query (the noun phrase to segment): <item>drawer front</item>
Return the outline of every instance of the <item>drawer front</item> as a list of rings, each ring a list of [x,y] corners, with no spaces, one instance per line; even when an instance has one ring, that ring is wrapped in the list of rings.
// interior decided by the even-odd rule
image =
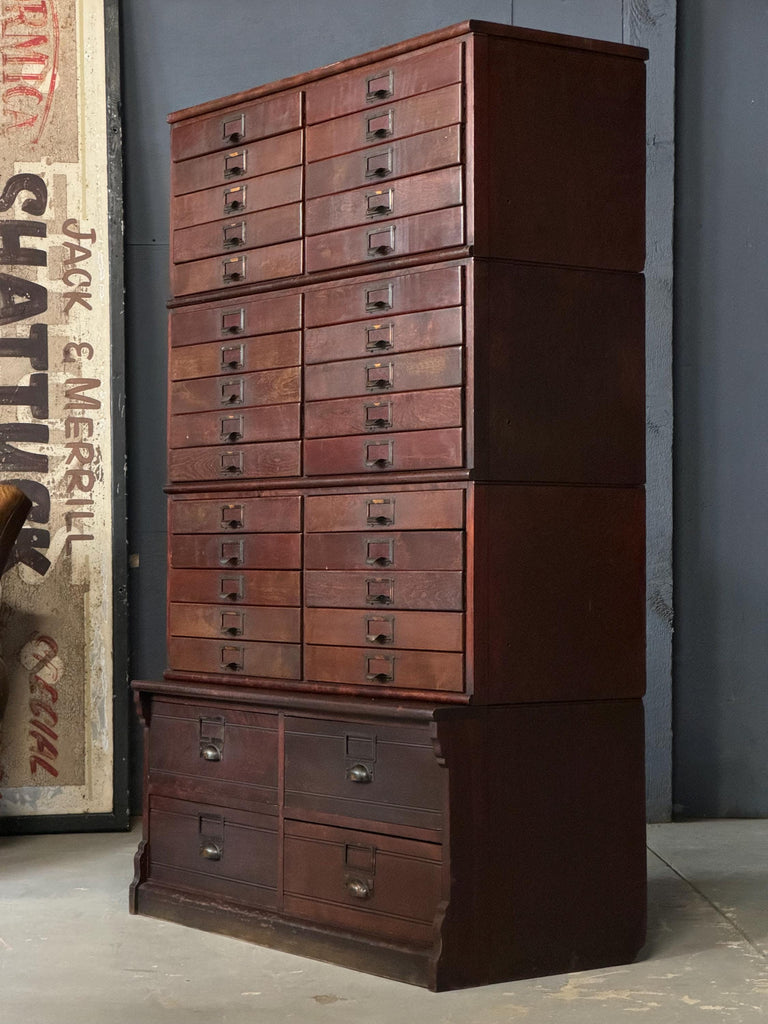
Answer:
[[[374,358],[349,360],[307,366],[305,372],[305,398],[308,402],[356,395],[377,396],[391,392],[418,391],[428,388],[446,388],[460,386],[463,380],[462,365],[462,348],[454,347],[392,355],[385,354]]]
[[[253,180],[226,186],[218,186],[177,197],[172,203],[172,226],[176,231],[227,218],[233,218],[288,204],[299,203],[302,198],[302,168],[296,167],[263,175]]]
[[[226,535],[173,535],[170,540],[170,564],[172,568],[229,568],[258,569],[262,568],[289,569],[301,567],[301,535],[294,533],[264,533],[260,534]]]
[[[243,298],[231,302],[199,305],[192,308],[173,310],[170,315],[170,339],[172,347],[191,345],[218,340],[229,341],[233,339],[242,340],[252,336],[297,330],[301,328],[301,296],[297,294],[280,294],[249,299]]]
[[[174,670],[198,673],[222,674],[235,677],[240,676],[297,680],[301,679],[301,645],[233,640],[202,639],[170,637],[168,645],[169,667]]]
[[[309,328],[387,316],[460,305],[462,301],[462,275],[460,267],[440,267],[432,270],[375,278],[365,278],[346,284],[308,289],[305,301],[305,325]]]
[[[239,638],[249,641],[263,641],[281,643],[297,643],[301,641],[300,609],[296,608],[245,606],[238,608],[223,607],[219,604],[215,605],[184,603],[170,603],[168,631],[171,635],[180,637]]]
[[[433,940],[433,924],[441,898],[441,845],[287,820],[285,827],[284,852],[284,904],[286,912],[310,920],[397,941],[429,945]]]
[[[463,568],[463,534],[458,531],[437,531],[407,532],[394,531],[387,533],[310,533],[305,538],[305,568],[310,570],[319,569],[347,569],[409,571],[425,569],[434,570],[453,570]]]
[[[304,444],[304,462],[306,475],[313,475],[412,470],[457,467],[463,464],[462,430],[458,429],[445,429],[396,433],[379,438],[369,436],[306,440]]]
[[[302,164],[303,136],[300,130],[241,146],[229,146],[226,150],[187,160],[172,162],[171,167],[171,189],[173,197],[218,185],[238,184],[240,179],[250,179]]]
[[[462,176],[460,167],[452,167],[413,177],[404,178],[395,183],[371,183],[355,190],[309,201],[306,206],[306,235],[313,235],[363,224],[375,224],[396,217],[403,217],[462,204]]]
[[[301,811],[302,815],[322,813],[438,830],[442,827],[442,812],[444,796],[444,774],[436,760],[427,730],[398,725],[340,722],[287,717],[285,725],[285,806],[288,813]]]
[[[294,331],[243,339],[235,338],[228,340],[176,347],[170,352],[169,371],[172,380],[190,379],[297,366],[301,360],[301,332]]]
[[[359,398],[308,403],[305,408],[305,437],[327,437],[357,434],[362,432],[377,433],[398,430],[422,430],[462,426],[462,393],[460,388],[395,394],[387,398]]]
[[[277,810],[277,716],[236,710],[214,705],[181,705],[157,700],[153,702],[149,747],[149,767],[151,792],[188,799],[196,797],[214,802],[213,794],[222,801],[229,795],[240,800],[247,799],[253,806],[269,806]]]
[[[462,654],[430,651],[378,651],[362,648],[306,645],[305,650],[305,677],[309,680],[353,685],[390,687],[451,692],[462,692],[464,688],[463,659]]]
[[[300,371],[296,366],[239,375],[173,382],[169,388],[172,413],[198,412],[243,406],[253,406],[299,402],[301,397]]]
[[[199,448],[183,447],[169,452],[169,479],[174,482],[212,480],[229,480],[241,478],[273,478],[297,476],[301,474],[301,443],[297,440],[272,442],[260,444],[245,444],[238,447],[203,447]]]
[[[298,403],[273,405],[242,409],[237,412],[207,412],[172,416],[170,420],[170,434],[169,443],[172,448],[192,447],[219,444],[290,439],[298,439],[300,432],[300,407]]]
[[[155,882],[256,907],[273,908],[277,905],[278,842],[275,816],[232,809],[223,812],[217,807],[158,797],[150,798],[149,823],[150,838],[149,857],[149,878]]]
[[[372,527],[377,529],[388,528],[411,530],[428,529],[434,530],[461,529],[464,524],[464,490],[435,490],[326,495],[309,495],[305,500],[305,519],[307,532],[357,531]]]
[[[173,125],[171,132],[171,154],[173,160],[181,160],[219,149],[249,143],[255,140],[296,129],[301,126],[301,93],[297,91],[275,95],[197,119]]]
[[[259,212],[174,231],[173,236],[173,261],[177,263],[265,247],[278,243],[300,238],[302,233],[301,205],[296,203]]]
[[[220,499],[188,499],[172,498],[169,504],[169,532],[174,533],[219,533],[223,531],[252,532],[270,532],[301,531],[301,497],[295,496],[229,498],[224,496]]]
[[[349,113],[443,87],[462,81],[462,44],[453,42],[447,45],[435,47],[399,56],[387,62],[369,65],[310,84],[306,91],[306,118],[308,124],[329,120]]]
[[[171,268],[171,286],[174,294],[181,295],[294,276],[301,273],[303,264],[302,243],[298,240],[274,245],[270,245],[234,256],[210,258],[176,265]]]
[[[310,199],[364,186],[369,186],[458,164],[462,161],[460,125],[452,125],[411,137],[383,143],[379,146],[318,161],[307,165],[305,183],[306,197]]]
[[[376,260],[432,251],[462,245],[465,239],[463,210],[459,206],[454,208],[416,215],[310,237],[306,241],[306,268],[309,273]]]
[[[390,574],[365,572],[305,571],[304,576],[304,596],[307,607],[370,608],[459,611],[464,607],[463,573],[456,571],[395,572]]]
[[[359,322],[307,329],[304,338],[305,364],[323,363],[345,359],[394,354],[425,349],[461,345],[463,340],[462,311],[460,307],[453,307]]]
[[[424,650],[463,652],[464,647],[464,616],[458,613],[417,611],[395,612],[342,609],[306,608],[304,620],[304,640],[309,644],[366,647],[373,649]]]
[[[168,593],[171,602],[219,603],[224,606],[254,605],[297,606],[301,603],[301,575],[298,571],[282,570],[265,571],[209,570],[187,570],[171,568],[168,573]]]
[[[306,130],[306,159],[310,162],[357,150],[367,145],[380,145],[386,141],[398,139],[462,122],[462,86],[456,84],[396,102],[389,103],[310,126]]]

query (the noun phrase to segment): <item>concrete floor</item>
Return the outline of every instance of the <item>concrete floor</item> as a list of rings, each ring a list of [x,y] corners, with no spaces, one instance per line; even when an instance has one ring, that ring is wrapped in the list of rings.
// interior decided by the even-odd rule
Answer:
[[[265,1024],[398,1024],[415,1020],[420,1024],[560,1024],[614,1024],[639,1018],[648,1024],[713,1021],[745,1024],[768,1019],[768,821],[725,821],[649,827],[649,943],[638,962],[627,967],[437,994],[166,923],[127,915],[127,892],[138,834],[0,838],[0,1020],[5,1024]]]

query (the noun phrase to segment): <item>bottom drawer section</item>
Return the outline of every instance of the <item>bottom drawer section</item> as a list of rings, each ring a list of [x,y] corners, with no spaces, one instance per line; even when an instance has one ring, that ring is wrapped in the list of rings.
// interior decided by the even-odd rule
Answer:
[[[434,844],[287,820],[285,824],[284,857],[284,907],[286,912],[313,921],[396,941],[427,945],[433,941],[433,923],[441,896],[441,846]]]
[[[149,878],[158,883],[220,897],[251,906],[273,908],[277,906],[278,848],[276,816],[219,808],[153,796],[150,803],[150,825],[151,847]]]

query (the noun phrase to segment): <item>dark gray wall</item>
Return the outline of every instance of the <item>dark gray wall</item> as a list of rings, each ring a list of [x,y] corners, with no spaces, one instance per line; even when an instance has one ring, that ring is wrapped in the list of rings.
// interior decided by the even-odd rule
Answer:
[[[675,343],[676,389],[676,484],[675,801],[677,813],[687,816],[763,816],[768,814],[768,447],[768,78],[768,1],[758,0],[679,0]]]

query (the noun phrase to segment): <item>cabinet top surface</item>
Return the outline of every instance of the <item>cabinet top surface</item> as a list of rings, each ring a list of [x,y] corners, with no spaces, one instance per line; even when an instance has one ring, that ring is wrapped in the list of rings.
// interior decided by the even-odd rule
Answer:
[[[646,60],[649,52],[644,48],[611,42],[474,20],[468,20],[445,28],[306,72],[173,112],[167,116],[171,124],[284,90],[302,87],[314,81],[356,68],[375,61],[383,61],[410,51],[464,35],[490,35],[512,39],[522,42],[574,49],[639,60]]]

